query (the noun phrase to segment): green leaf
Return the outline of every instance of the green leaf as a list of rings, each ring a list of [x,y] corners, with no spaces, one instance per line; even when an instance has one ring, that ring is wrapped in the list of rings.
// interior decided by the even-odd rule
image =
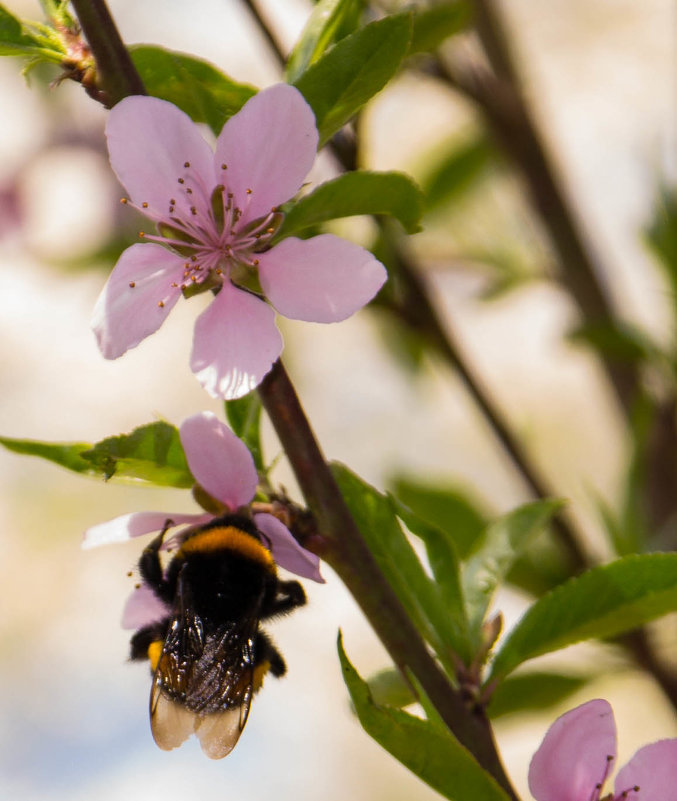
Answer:
[[[324,143],[335,133],[372,97],[383,88],[396,73],[408,49],[412,30],[412,21],[410,12],[386,17],[369,24],[339,42],[310,67],[295,83],[314,111],[320,136],[320,144]]]
[[[382,172],[358,171],[344,174],[319,186],[311,193],[303,197],[286,213],[280,236],[285,237],[304,229],[333,219],[358,215],[390,215],[398,219],[410,234],[420,230],[419,222],[423,211],[423,198],[420,190],[413,180],[403,173],[393,172]]]
[[[441,3],[428,8],[415,9],[412,40],[409,51],[409,55],[421,52],[433,52],[449,37],[464,30],[472,22],[472,10],[470,4],[461,0],[455,0],[451,2]]]
[[[260,421],[262,406],[260,397],[255,390],[238,399],[224,402],[227,419],[233,431],[247,446],[252,454],[257,470],[264,471],[264,467],[260,435]]]
[[[417,699],[413,693],[411,685],[406,682],[400,671],[394,668],[387,668],[370,677],[368,681],[369,690],[373,700],[377,704],[400,708],[416,703]]]
[[[632,629],[677,609],[677,553],[657,553],[629,556],[596,568],[568,581],[534,603],[521,619],[507,638],[496,656],[489,681],[500,680],[525,661],[586,639],[611,637]]]
[[[652,222],[645,232],[646,240],[671,284],[673,303],[677,306],[677,189],[661,186],[659,190]]]
[[[90,462],[82,457],[82,453],[91,449],[92,445],[88,443],[51,443],[32,440],[26,440],[0,437],[0,444],[9,450],[19,454],[39,457],[55,463],[75,472],[91,475],[101,475]]]
[[[551,536],[537,538],[529,547],[514,563],[507,576],[507,581],[512,585],[521,589],[535,597],[539,597],[559,585],[578,572],[569,553],[558,540]]]
[[[196,122],[207,124],[215,134],[219,134],[225,122],[232,116],[256,93],[256,89],[248,85],[237,83],[208,62],[190,55],[150,45],[136,45],[129,48],[131,56],[149,94],[173,103],[179,107]]]
[[[493,720],[506,715],[532,710],[541,711],[560,703],[583,687],[590,679],[585,676],[576,676],[547,672],[531,672],[509,677],[497,687],[487,708],[488,717]]]
[[[608,536],[616,554],[622,556],[640,552],[654,550],[648,544],[654,532],[660,535],[650,521],[646,500],[646,492],[652,470],[651,465],[656,462],[655,447],[666,440],[665,431],[673,426],[673,416],[671,412],[667,414],[661,409],[662,401],[645,392],[635,399],[630,420],[632,451],[626,465],[623,485],[617,501],[618,511],[611,508],[602,498],[598,498],[598,506]]]
[[[457,552],[452,538],[445,532],[424,520],[391,496],[391,501],[394,511],[412,533],[424,543],[429,564],[433,574],[442,603],[450,616],[463,621],[463,631],[466,632],[468,627],[460,575],[460,567]]]
[[[474,134],[471,139],[460,144],[454,142],[450,151],[438,161],[422,181],[422,187],[425,197],[427,211],[458,200],[468,190],[473,187],[480,178],[488,173],[489,167],[497,163],[497,156],[495,147],[485,134]]]
[[[28,48],[35,45],[35,40],[24,32],[20,20],[11,14],[4,6],[0,5],[0,47],[9,46],[7,47]]]
[[[568,335],[568,339],[575,344],[583,344],[592,347],[602,355],[615,363],[634,364],[661,358],[660,352],[648,336],[637,327],[627,324],[601,324],[597,323],[583,325],[577,328]]]
[[[397,709],[375,703],[368,685],[359,675],[346,656],[340,632],[337,645],[344,679],[361,724],[365,731],[393,756],[417,776],[446,798],[455,801],[508,801],[508,797],[491,776],[482,769],[473,757],[447,729]]]
[[[388,289],[389,280],[382,290],[370,304],[371,317],[377,321],[377,331],[381,346],[393,357],[400,367],[408,373],[406,379],[411,381],[420,375],[426,363],[424,359],[429,350],[429,343],[420,332],[412,328],[403,326],[401,322],[391,310],[390,299]],[[388,269],[388,267],[379,256],[373,244],[369,249]]]
[[[196,482],[190,472],[176,427],[162,421],[157,421],[137,428],[129,434],[106,438],[81,454],[100,473],[108,480],[113,477],[131,479],[156,485],[189,488]]]
[[[287,82],[293,83],[321,56],[332,42],[342,23],[356,4],[356,0],[319,0],[314,7],[297,43],[293,49],[288,59],[285,74]]]
[[[467,605],[471,632],[479,636],[484,617],[496,589],[503,581],[519,555],[526,550],[535,536],[543,529],[555,512],[562,508],[563,502],[558,500],[540,500],[522,506],[499,519],[488,528],[482,547],[470,557],[463,569],[463,590]]]
[[[59,63],[64,59],[65,49],[61,46],[57,37],[53,35],[47,35],[45,31],[46,26],[42,26],[37,23],[23,22],[10,13],[4,6],[0,5],[0,55],[21,56],[35,57],[44,60]]]
[[[457,611],[447,607],[437,586],[426,573],[413,548],[401,528],[389,499],[365,482],[343,465],[332,463],[332,470],[345,500],[356,522],[380,568],[420,632],[435,650],[441,662],[452,673],[454,668],[452,654],[456,654],[467,661],[471,656],[462,608]]]
[[[400,476],[390,480],[390,488],[394,495],[420,517],[434,525],[453,539],[455,548],[460,557],[464,558],[481,543],[488,520],[488,513],[473,499],[465,492],[456,487],[426,484],[404,476]]]

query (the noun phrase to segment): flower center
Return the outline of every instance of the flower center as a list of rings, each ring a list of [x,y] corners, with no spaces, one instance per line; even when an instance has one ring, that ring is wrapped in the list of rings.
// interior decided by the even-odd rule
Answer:
[[[219,183],[210,190],[197,170],[186,160],[178,178],[176,195],[167,199],[167,211],[152,209],[147,201],[138,205],[123,197],[121,202],[136,209],[155,222],[158,231],[157,235],[140,232],[139,236],[146,241],[156,242],[166,246],[186,259],[182,281],[171,283],[173,289],[179,288],[187,296],[211,289],[217,291],[225,279],[247,286],[251,281],[252,273],[258,265],[256,254],[266,249],[282,223],[283,215],[273,208],[269,214],[247,221],[247,211],[251,202],[252,190],[247,188],[244,203],[229,190],[226,179],[227,165],[221,163]]]

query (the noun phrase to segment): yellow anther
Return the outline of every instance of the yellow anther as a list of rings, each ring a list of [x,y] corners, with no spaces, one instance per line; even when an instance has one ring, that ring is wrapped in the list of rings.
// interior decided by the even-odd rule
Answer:
[[[157,305],[158,305],[159,308],[163,308],[165,305],[164,301],[160,300]]]
[[[148,208],[148,203],[146,202],[142,202],[142,207],[144,208]]]
[[[137,284],[133,281],[129,282],[129,288],[134,288],[136,285]]]

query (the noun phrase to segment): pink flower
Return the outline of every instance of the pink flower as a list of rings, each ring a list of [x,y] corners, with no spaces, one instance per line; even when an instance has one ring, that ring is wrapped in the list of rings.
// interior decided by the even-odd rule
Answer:
[[[190,469],[197,482],[206,492],[232,512],[250,504],[257,490],[258,477],[252,456],[246,446],[213,413],[205,412],[189,417],[180,427],[180,437]],[[201,525],[215,518],[210,514],[176,514],[165,512],[141,512],[122,516],[90,528],[85,532],[83,547],[89,548],[104,544],[126,541],[131,538],[161,530],[170,520],[173,525]],[[252,516],[258,529],[267,537],[274,560],[280,566],[300,576],[322,583],[323,579],[319,571],[319,558],[300,546],[286,526],[271,514],[257,513]],[[127,628],[138,628],[166,615],[166,610],[149,587],[142,585],[131,597],[125,610],[123,625]]]
[[[122,254],[96,304],[92,324],[104,357],[115,359],[156,331],[183,293],[213,290],[216,296],[196,322],[190,367],[210,395],[231,399],[240,397],[258,385],[282,351],[282,340],[274,319],[274,309],[289,318],[326,323],[344,320],[372,299],[386,280],[385,268],[367,250],[327,233],[305,240],[289,237],[273,247],[268,247],[283,218],[276,209],[299,190],[316,156],[318,135],[312,111],[297,89],[283,83],[258,93],[224,126],[213,151],[188,116],[168,102],[145,96],[127,97],[111,110],[106,129],[111,165],[130,196],[129,202],[157,225],[158,235],[141,235],[149,244],[134,244]],[[259,296],[261,289],[272,306]]]
[[[598,699],[588,702],[564,714],[553,723],[531,762],[529,770],[529,788],[536,801],[599,801],[604,783],[611,771],[616,755],[616,729],[612,710],[607,701]],[[677,801],[677,739],[664,739],[641,748],[617,774],[613,794],[607,798],[614,801]]]

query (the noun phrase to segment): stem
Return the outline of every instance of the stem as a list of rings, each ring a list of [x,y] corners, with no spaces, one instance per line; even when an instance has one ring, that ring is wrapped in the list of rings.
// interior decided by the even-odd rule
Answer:
[[[583,317],[588,323],[605,325],[612,328],[616,327],[614,310],[598,278],[599,254],[592,255],[592,244],[584,234],[563,188],[521,91],[517,72],[495,0],[473,0],[476,28],[493,69],[493,74],[479,69],[455,73],[443,61],[439,62],[442,75],[477,102],[500,145],[519,169],[526,182],[533,206],[549,234],[562,268],[563,278]],[[639,389],[639,377],[635,366],[614,362],[601,355],[602,361],[621,407],[628,416]]]
[[[512,797],[516,796],[500,762],[489,723],[482,712],[468,709],[461,693],[453,688],[428,651],[422,639],[378,567],[351,515],[316,440],[286,371],[279,359],[257,389],[296,476],[308,506],[315,516],[324,543],[318,554],[332,566],[353,595],[396,664],[402,670],[409,668],[416,677],[447,726]]]
[[[100,85],[105,94],[104,103],[109,108],[128,95],[146,94],[144,84],[135,67],[106,5],[102,0],[71,0],[72,4],[96,62]]]
[[[247,7],[251,15],[256,22],[259,30],[265,39],[270,48],[273,52],[280,65],[284,65],[286,61],[286,57],[279,42],[275,36],[271,27],[263,18],[258,8],[252,0],[242,0],[243,4]]]
[[[555,494],[546,484],[519,441],[513,434],[503,414],[482,382],[462,353],[451,331],[444,327],[418,269],[406,252],[402,243],[398,243],[393,259],[406,296],[406,305],[398,310],[412,328],[425,337],[455,371],[516,469],[535,498],[544,498]],[[587,557],[579,544],[579,538],[569,521],[560,514],[553,519],[551,526],[568,558],[571,571],[575,573],[581,572],[589,566]]]

